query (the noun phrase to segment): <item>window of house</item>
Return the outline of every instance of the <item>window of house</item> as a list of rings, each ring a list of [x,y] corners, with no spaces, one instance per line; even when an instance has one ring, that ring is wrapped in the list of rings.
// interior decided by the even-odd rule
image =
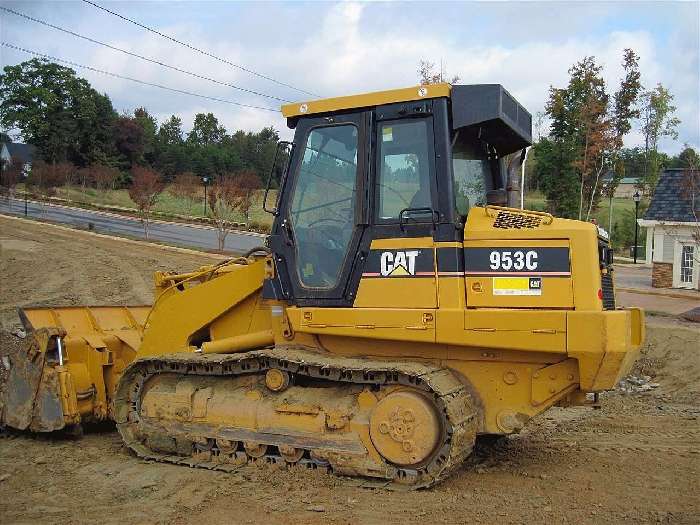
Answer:
[[[681,256],[680,279],[681,283],[692,283],[693,271],[694,246],[690,245],[683,245],[682,248]]]

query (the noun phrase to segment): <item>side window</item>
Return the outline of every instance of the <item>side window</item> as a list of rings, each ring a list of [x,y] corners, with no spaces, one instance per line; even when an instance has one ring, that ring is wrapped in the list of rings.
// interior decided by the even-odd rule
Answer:
[[[459,214],[464,217],[472,206],[478,206],[485,205],[487,192],[493,188],[491,167],[487,155],[479,141],[458,130],[453,146],[452,157],[454,183],[455,205]]]
[[[331,289],[337,286],[343,265],[352,236],[355,216],[358,144],[358,128],[351,124],[314,128],[308,135],[292,198],[289,217],[294,234],[297,254],[297,269],[302,286],[310,288]]]
[[[401,211],[408,208],[422,208],[431,207],[431,194],[432,166],[430,155],[428,125],[426,119],[387,122],[380,125],[378,131],[378,153],[380,161],[375,193],[377,200],[377,218],[385,220],[398,219]]]

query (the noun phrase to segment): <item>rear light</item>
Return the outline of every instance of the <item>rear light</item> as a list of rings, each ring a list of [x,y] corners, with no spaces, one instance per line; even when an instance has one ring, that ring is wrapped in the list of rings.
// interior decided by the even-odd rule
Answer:
[[[601,300],[603,300],[603,293],[602,289],[598,289],[598,298]]]

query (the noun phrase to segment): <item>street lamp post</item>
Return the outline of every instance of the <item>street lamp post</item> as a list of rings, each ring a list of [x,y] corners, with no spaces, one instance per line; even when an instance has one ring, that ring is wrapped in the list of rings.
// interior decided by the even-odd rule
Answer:
[[[204,186],[204,215],[206,218],[207,214],[207,186],[210,180],[209,177],[205,176],[201,178]]]
[[[610,238],[612,241],[613,223],[613,201],[614,191],[612,191],[612,185],[608,183],[606,190],[609,195],[609,229],[608,229]]]
[[[633,258],[635,265],[637,262],[637,255],[638,233],[638,215],[639,205],[641,198],[639,191],[636,191],[634,195],[633,194],[633,199],[635,203],[635,224],[634,245],[634,249],[633,247],[634,253]]]
[[[29,174],[25,173],[23,174],[24,178],[24,216],[27,217],[28,215],[28,200],[27,183],[28,175]]]

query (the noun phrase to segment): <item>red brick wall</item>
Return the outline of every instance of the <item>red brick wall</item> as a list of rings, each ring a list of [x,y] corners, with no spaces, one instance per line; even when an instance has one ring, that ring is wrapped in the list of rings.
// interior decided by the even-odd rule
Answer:
[[[652,287],[661,288],[671,288],[673,283],[673,264],[671,263],[653,262],[652,269]]]

